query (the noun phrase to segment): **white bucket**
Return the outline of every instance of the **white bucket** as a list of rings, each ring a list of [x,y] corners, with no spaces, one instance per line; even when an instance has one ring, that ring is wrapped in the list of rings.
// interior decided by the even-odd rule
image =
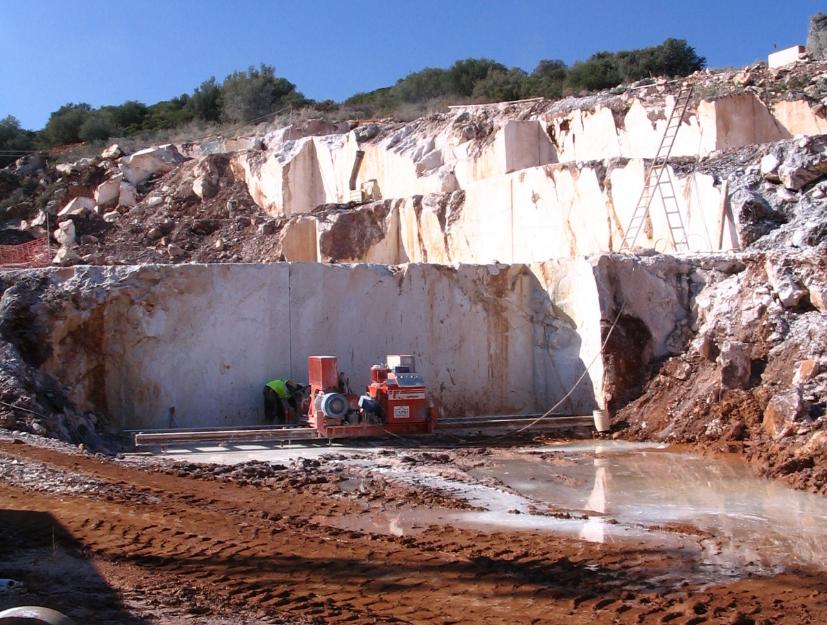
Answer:
[[[598,409],[593,411],[593,417],[595,429],[601,433],[610,431],[611,427],[610,418],[607,411]]]

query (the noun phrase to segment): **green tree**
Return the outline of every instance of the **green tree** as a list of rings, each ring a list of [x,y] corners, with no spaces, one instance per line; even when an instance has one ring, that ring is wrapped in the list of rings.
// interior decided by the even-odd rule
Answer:
[[[111,121],[117,129],[117,131],[127,135],[137,132],[141,129],[145,119],[149,114],[149,110],[146,105],[138,101],[131,100],[117,106],[111,106],[101,107],[100,111],[108,114]]]
[[[464,97],[472,96],[478,83],[486,79],[494,72],[501,72],[505,73],[509,71],[505,66],[491,59],[484,58],[476,59],[471,58],[463,60],[456,61],[448,71],[449,89],[451,94]]]
[[[422,102],[443,97],[451,92],[451,82],[447,70],[435,68],[426,68],[420,71],[410,74],[396,83],[392,89],[392,96],[399,101],[411,103]]]
[[[528,85],[526,73],[518,68],[513,68],[509,70],[492,69],[484,79],[476,82],[472,95],[476,99],[488,102],[494,102],[518,100],[522,98]]]
[[[13,162],[22,155],[21,153],[32,150],[34,146],[34,133],[21,128],[19,120],[10,115],[0,120],[0,168],[5,167]]]
[[[92,110],[91,105],[84,103],[69,103],[62,106],[56,111],[51,114],[46,126],[42,132],[42,136],[46,144],[52,146],[76,143],[80,141],[79,131]]]
[[[221,119],[222,107],[222,88],[216,82],[214,77],[211,77],[195,89],[190,99],[190,106],[195,118],[210,122],[217,122]]]
[[[225,78],[222,86],[223,118],[232,122],[250,122],[274,112],[288,104],[300,105],[306,102],[301,93],[297,92],[294,84],[283,78],[276,77],[274,67],[263,64],[257,69],[251,66],[247,71],[234,72]]]
[[[109,112],[102,110],[89,112],[78,131],[78,137],[84,141],[103,141],[116,134],[118,129]]]
[[[600,52],[593,55],[586,62],[579,62],[570,68],[566,81],[566,85],[575,90],[584,90],[595,91],[610,88],[618,85],[622,80],[615,55],[608,52]]]
[[[569,72],[566,83],[572,89],[600,90],[616,86],[622,82],[629,82],[648,77],[660,76],[673,77],[684,76],[704,68],[706,62],[685,40],[667,39],[660,46],[613,53],[601,52],[592,55],[588,60],[576,63]]]
[[[148,107],[148,113],[142,125],[143,130],[172,129],[183,125],[193,119],[193,114],[189,105],[190,101],[190,97],[186,93],[180,96],[164,101],[159,102]]]
[[[529,76],[526,82],[526,96],[534,97],[557,98],[561,97],[563,92],[563,87],[568,73],[568,69],[565,63],[560,60],[541,60]]]
[[[685,76],[702,69],[706,66],[706,59],[698,55],[696,51],[686,40],[668,38],[657,48],[656,59],[660,73],[667,76]]]

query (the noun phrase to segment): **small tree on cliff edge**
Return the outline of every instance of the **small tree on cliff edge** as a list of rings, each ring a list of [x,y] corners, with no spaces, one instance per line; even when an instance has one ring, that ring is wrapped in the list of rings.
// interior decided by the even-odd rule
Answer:
[[[251,66],[247,71],[234,72],[225,79],[222,88],[223,118],[230,122],[249,122],[271,113],[291,103],[299,104],[304,102],[304,98],[290,81],[275,76],[275,69],[271,66],[263,64],[257,69]]]

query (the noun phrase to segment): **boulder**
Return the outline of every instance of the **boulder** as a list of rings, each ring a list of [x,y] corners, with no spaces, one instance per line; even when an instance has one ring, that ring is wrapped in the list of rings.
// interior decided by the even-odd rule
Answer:
[[[827,313],[827,284],[821,283],[812,283],[808,285],[808,290],[810,302],[814,307],[822,313]]]
[[[813,379],[819,372],[819,362],[813,359],[804,359],[796,365],[793,377],[793,384],[799,384],[807,382]]]
[[[780,164],[778,157],[771,153],[770,153],[761,158],[760,165],[760,171],[763,177],[767,177],[776,172]]]
[[[745,343],[733,341],[725,341],[721,347],[717,361],[721,368],[721,383],[723,389],[744,389],[748,387],[751,375],[750,347]]]
[[[221,178],[229,175],[229,158],[223,154],[214,154],[206,157],[201,160],[196,167],[194,172],[195,176],[192,187],[193,192],[201,199],[208,199],[213,197],[219,192]]]
[[[758,193],[747,189],[739,189],[730,197],[730,203],[737,220],[739,239],[744,246],[749,245],[787,221],[784,215],[772,208],[765,198]]]
[[[116,222],[119,218],[120,214],[117,210],[113,210],[105,213],[102,217],[104,221],[108,223],[112,223]]]
[[[808,291],[798,280],[788,268],[778,265],[772,259],[768,259],[765,263],[765,270],[767,274],[769,285],[778,298],[781,304],[786,308],[795,308],[808,295]]]
[[[186,254],[185,250],[175,243],[171,243],[167,246],[166,250],[171,259],[178,259],[184,257]]]
[[[59,225],[54,235],[56,241],[64,248],[70,248],[75,245],[76,237],[76,229],[73,220],[66,220]]]
[[[177,150],[172,144],[141,150],[121,159],[120,165],[124,178],[133,185],[137,185],[145,181],[155,174],[168,172],[186,159]]]
[[[137,191],[134,185],[124,181],[121,181],[119,187],[119,194],[118,205],[122,207],[131,208],[137,204]]]
[[[19,176],[30,176],[43,169],[46,164],[45,156],[40,153],[34,153],[22,157],[16,160],[12,167],[12,171]]]
[[[110,179],[105,181],[98,186],[95,192],[95,202],[97,206],[102,208],[116,205],[120,197],[120,187],[123,176],[118,174]]]
[[[53,259],[53,264],[60,265],[73,265],[82,262],[82,259],[73,249],[61,247],[58,251]]]
[[[793,151],[788,155],[778,169],[778,173],[781,181],[786,188],[794,191],[798,191],[807,185],[827,175],[827,154],[824,150],[812,151],[802,149]]]
[[[794,388],[776,394],[771,398],[764,412],[762,426],[767,435],[773,438],[782,438],[791,431],[792,424],[802,418],[807,414],[809,407],[802,397],[801,389]]]
[[[807,51],[813,58],[821,60],[827,59],[827,14],[822,13],[818,13],[810,17],[809,28],[809,32],[807,42]]]
[[[66,204],[65,207],[58,212],[58,217],[80,216],[94,211],[95,207],[95,202],[92,198],[84,197],[75,197]]]
[[[101,153],[101,158],[109,160],[113,160],[119,158],[125,154],[121,147],[117,144],[113,144],[104,149]]]

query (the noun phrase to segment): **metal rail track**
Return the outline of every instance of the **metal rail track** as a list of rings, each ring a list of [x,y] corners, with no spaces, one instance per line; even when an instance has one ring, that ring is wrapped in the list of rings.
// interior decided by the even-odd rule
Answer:
[[[314,428],[305,427],[264,426],[242,426],[233,428],[178,429],[172,430],[129,430],[133,435],[133,442],[136,447],[160,446],[177,444],[210,443],[246,443],[307,440],[328,440],[328,437],[322,437]],[[435,430],[441,432],[456,430],[469,431],[525,426],[536,420],[541,415],[506,415],[491,417],[465,417],[438,420]],[[531,426],[541,430],[558,429],[568,429],[576,427],[593,427],[593,420],[591,416],[552,416],[541,420]]]

